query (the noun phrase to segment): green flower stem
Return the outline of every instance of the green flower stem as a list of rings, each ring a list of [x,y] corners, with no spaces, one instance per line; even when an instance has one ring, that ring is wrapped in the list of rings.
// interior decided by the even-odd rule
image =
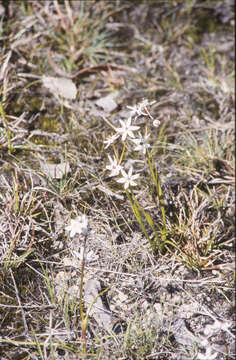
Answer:
[[[124,141],[122,152],[119,160],[119,165],[120,165],[124,157],[126,148],[126,141]]]
[[[138,203],[137,199],[136,199],[134,194],[131,191],[131,197],[128,189],[126,189],[126,193],[127,197],[128,198],[135,216],[142,230],[149,242],[152,248],[152,249],[154,253],[156,249],[156,245],[155,242],[152,241],[147,232],[145,228],[144,224],[142,220],[141,213],[143,213],[143,214],[146,218],[153,231],[155,231],[154,228],[149,221],[151,219],[146,212],[142,209]]]
[[[11,142],[11,134],[7,121],[5,113],[3,107],[2,103],[0,101],[0,114],[2,118],[5,129],[6,129],[8,141],[8,152],[10,155],[13,149]]]
[[[162,216],[163,222],[163,229],[166,229],[166,224],[165,209],[164,204],[163,195],[160,182],[160,179],[158,175],[158,171],[156,169],[156,173],[154,173],[153,167],[151,162],[149,154],[147,152],[147,157],[146,157],[151,173],[154,183],[156,187],[157,193],[159,199]],[[162,240],[165,241],[166,239],[165,233],[162,233]]]
[[[86,247],[87,233],[84,237],[84,246],[82,262],[81,269],[80,290],[79,288],[79,304],[81,320],[82,328],[82,336],[81,334],[82,342],[82,350],[85,355],[86,353],[86,336],[87,322],[84,314],[83,303],[82,298],[83,300],[83,283],[85,268],[85,255]]]

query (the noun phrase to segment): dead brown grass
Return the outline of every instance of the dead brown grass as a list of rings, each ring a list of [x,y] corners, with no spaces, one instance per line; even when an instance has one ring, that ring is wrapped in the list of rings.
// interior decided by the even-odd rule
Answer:
[[[143,359],[208,359],[215,354],[217,360],[234,358],[235,309],[234,296],[234,217],[235,195],[234,162],[234,25],[232,1],[215,1],[123,2],[119,1],[3,2],[0,6],[0,221],[0,355],[1,359]],[[168,244],[162,253],[153,253],[133,214],[125,193],[108,175],[105,169],[107,158],[104,141],[111,133],[104,116],[115,126],[127,116],[126,105],[136,105],[143,97],[157,101],[151,112],[162,124],[151,133],[151,153],[154,166],[158,166],[164,195]],[[101,299],[115,325],[108,330],[91,315],[86,334],[86,354],[82,346],[78,291],[81,273],[81,261],[72,254],[80,251],[81,241],[77,238],[71,240],[65,230],[71,218],[86,212],[89,218],[91,229],[86,245],[92,255],[85,268],[84,284],[94,278],[106,290]],[[141,186],[135,189],[136,198],[157,224],[163,220],[147,167],[143,166]],[[64,99],[42,86],[42,75],[72,79],[77,89],[76,100]],[[99,107],[95,102],[115,92],[114,111]]]

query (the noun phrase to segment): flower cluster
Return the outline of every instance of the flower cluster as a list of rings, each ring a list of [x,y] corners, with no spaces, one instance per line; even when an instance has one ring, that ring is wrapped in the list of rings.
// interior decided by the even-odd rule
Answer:
[[[76,234],[83,235],[87,235],[88,231],[88,219],[86,215],[81,215],[76,218],[71,220],[71,224],[69,226],[65,227],[65,230],[70,231],[70,237],[73,238]]]
[[[136,181],[140,174],[133,174],[133,167],[131,166],[128,170],[128,172],[126,172],[122,163],[124,157],[124,153],[127,148],[127,142],[129,141],[134,151],[139,151],[145,156],[150,145],[148,141],[150,134],[148,134],[148,120],[152,120],[153,124],[155,127],[159,126],[159,121],[153,119],[147,107],[155,103],[155,101],[150,102],[146,99],[137,105],[133,106],[126,106],[130,111],[127,121],[119,120],[121,127],[115,128],[112,126],[116,133],[104,141],[105,149],[106,149],[113,145],[114,152],[114,156],[112,157],[108,154],[109,163],[105,168],[110,171],[110,177],[118,177],[121,173],[121,177],[116,180],[118,183],[122,183],[124,186],[125,191],[130,187],[137,185]],[[144,135],[139,131],[141,126],[134,125],[139,116],[146,117],[146,122],[145,133]],[[120,138],[123,143],[123,150],[121,155],[119,156],[113,144]],[[135,134],[138,130],[138,135]]]
[[[130,117],[134,116],[136,120],[137,118],[138,117],[142,115],[145,116],[149,115],[148,116],[153,120],[154,120],[152,116],[150,114],[147,108],[147,106],[153,105],[155,102],[156,101],[148,102],[147,98],[146,100],[145,98],[142,102],[137,105],[133,107],[129,106],[126,107],[131,110]]]

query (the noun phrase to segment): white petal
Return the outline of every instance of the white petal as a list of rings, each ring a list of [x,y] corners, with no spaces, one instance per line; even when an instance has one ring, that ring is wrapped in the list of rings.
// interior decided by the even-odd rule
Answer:
[[[130,178],[132,175],[133,170],[132,166],[131,166],[128,172],[128,177]]]
[[[128,190],[129,184],[129,182],[126,182],[124,186],[125,191],[127,188]]]
[[[117,179],[117,182],[121,183],[125,183],[126,181],[126,179],[124,178],[119,178],[121,179]]]
[[[141,174],[136,174],[132,176],[132,179],[137,179],[140,175]]]

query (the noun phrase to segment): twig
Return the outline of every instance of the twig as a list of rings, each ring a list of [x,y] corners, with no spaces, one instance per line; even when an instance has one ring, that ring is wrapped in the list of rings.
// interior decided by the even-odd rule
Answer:
[[[51,55],[50,48],[47,53],[47,56],[50,64],[57,75],[67,78],[72,79],[79,77],[83,77],[88,75],[92,73],[96,73],[102,71],[116,70],[136,72],[136,70],[125,66],[120,66],[113,64],[100,64],[96,66],[88,67],[86,67],[80,70],[73,74],[68,74],[59,68],[54,62]],[[81,55],[80,52],[79,55]]]
[[[14,286],[17,299],[22,315],[25,331],[25,333],[28,333],[29,331],[28,326],[26,320],[25,314],[23,309],[19,295],[18,289],[16,283],[11,269],[10,268],[10,272]]]
[[[87,327],[85,318],[84,314],[83,303],[83,282],[85,269],[86,255],[86,250],[87,234],[85,234],[84,237],[84,241],[83,254],[81,268],[81,277],[80,281],[79,298],[80,314],[81,318],[82,330],[81,338],[82,342],[82,350],[85,355],[86,353],[86,329]]]

